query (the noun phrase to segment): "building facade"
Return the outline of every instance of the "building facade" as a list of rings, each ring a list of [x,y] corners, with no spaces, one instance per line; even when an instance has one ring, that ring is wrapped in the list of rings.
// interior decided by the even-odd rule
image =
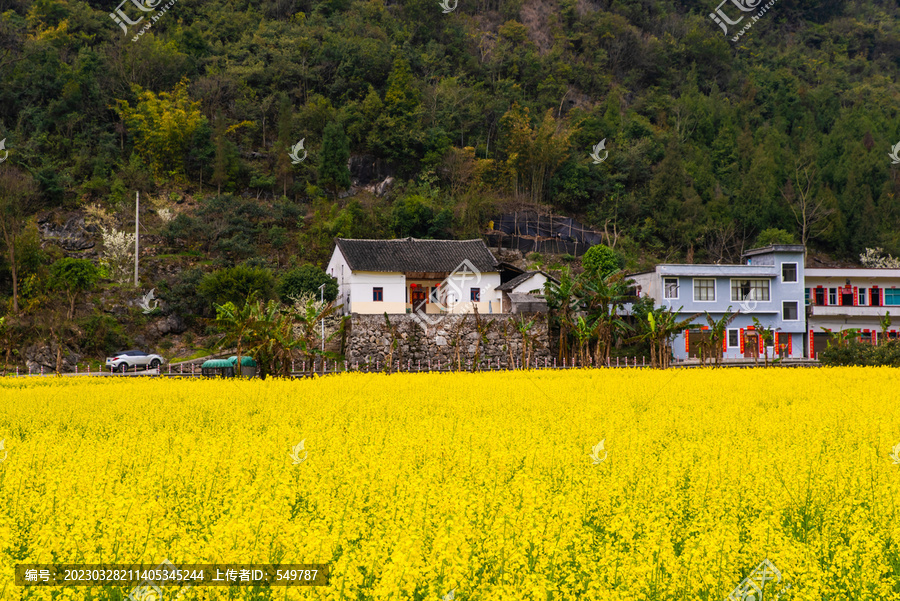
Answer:
[[[808,347],[811,351],[810,356],[814,358],[827,347],[829,332],[837,332],[852,329],[858,329],[860,341],[876,344],[885,339],[896,339],[900,328],[900,269],[830,268],[810,268],[805,271],[805,279],[808,331]],[[884,320],[886,314],[893,323],[889,324]]]
[[[739,265],[659,264],[653,271],[631,275],[637,287],[638,294],[650,296],[656,305],[666,305],[678,312],[680,320],[700,312],[704,314],[694,319],[690,327],[676,336],[672,348],[676,360],[699,356],[700,343],[708,334],[707,312],[716,322],[727,313],[739,313],[729,325],[723,343],[723,358],[750,358],[764,355],[800,358],[805,357],[806,326],[804,277],[805,248],[800,245],[772,245],[746,252],[742,257],[744,263]],[[775,333],[771,346],[765,349],[763,339],[755,329],[753,317],[764,327],[773,329]]]
[[[503,312],[499,288],[501,280],[498,264],[483,240],[425,240],[407,238],[395,240],[338,239],[326,272],[337,279],[339,287],[337,303],[342,305],[343,314],[405,314],[438,315],[444,313],[470,313],[476,310],[483,314]]]

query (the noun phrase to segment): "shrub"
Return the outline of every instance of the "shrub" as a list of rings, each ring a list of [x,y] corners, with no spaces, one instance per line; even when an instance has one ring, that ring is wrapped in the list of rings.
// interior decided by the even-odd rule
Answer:
[[[324,295],[326,301],[333,301],[337,297],[338,289],[338,283],[336,279],[317,267],[307,264],[293,269],[285,273],[279,281],[277,290],[279,296],[283,302],[289,302],[291,298],[307,294],[313,295],[318,299],[320,294],[319,287],[325,283]]]
[[[170,285],[164,281],[158,283],[156,287],[159,299],[164,303],[166,313],[173,313],[188,319],[194,316],[211,315],[211,308],[208,302],[199,292],[200,285],[205,275],[201,269],[195,268],[180,272],[177,279]]]
[[[242,306],[251,292],[256,292],[260,300],[266,301],[275,298],[275,278],[269,270],[241,265],[213,272],[203,277],[198,288],[199,294],[210,304],[223,304],[227,302],[231,302]]]
[[[900,367],[900,340],[891,340],[883,344],[876,346],[866,343],[855,341],[842,345],[831,345],[819,354],[819,360],[823,365],[832,366],[881,366]]]
[[[603,277],[607,275],[623,268],[625,264],[624,258],[621,254],[603,244],[599,244],[590,247],[582,258],[582,264],[586,273],[592,276],[598,276]]]
[[[758,236],[754,246],[758,248],[774,244],[794,244],[795,240],[794,235],[785,230],[776,228],[769,228],[762,231]]]
[[[96,313],[78,322],[83,333],[79,341],[79,345],[87,354],[102,355],[107,355],[128,347],[131,343],[122,326],[111,316]]]

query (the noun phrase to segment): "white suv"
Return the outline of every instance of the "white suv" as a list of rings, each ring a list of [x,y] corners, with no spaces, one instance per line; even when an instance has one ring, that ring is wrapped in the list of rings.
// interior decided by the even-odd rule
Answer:
[[[155,369],[165,363],[165,359],[157,354],[150,354],[136,350],[130,350],[117,353],[112,357],[106,358],[106,365],[116,371],[124,373],[132,367],[141,366],[147,369]]]

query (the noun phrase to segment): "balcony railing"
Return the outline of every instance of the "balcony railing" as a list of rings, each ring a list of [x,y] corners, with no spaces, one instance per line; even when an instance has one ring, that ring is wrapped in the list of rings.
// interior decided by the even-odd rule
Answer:
[[[867,316],[878,317],[882,316],[887,312],[900,313],[900,306],[850,306],[826,305],[809,305],[811,316],[858,316],[863,317]]]

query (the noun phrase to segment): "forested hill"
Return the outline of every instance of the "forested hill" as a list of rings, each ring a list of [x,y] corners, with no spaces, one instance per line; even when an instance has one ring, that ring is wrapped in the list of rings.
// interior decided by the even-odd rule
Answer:
[[[900,253],[899,168],[887,154],[900,139],[900,11],[896,1],[777,0],[734,42],[735,36],[759,13],[738,10],[735,0],[719,6],[730,20],[744,19],[727,33],[711,18],[716,2],[548,0],[402,0],[214,0],[145,1],[143,13],[135,0],[0,0],[0,136],[9,154],[0,171],[33,178],[40,197],[34,211],[98,208],[114,214],[125,228],[136,190],[181,214],[174,200],[221,196],[233,200],[196,209],[222,213],[247,209],[241,197],[289,212],[298,208],[302,228],[276,226],[276,233],[320,261],[332,236],[456,236],[478,234],[500,208],[540,203],[618,235],[618,248],[672,259],[731,260],[766,228],[779,228],[835,257],[853,258],[869,246]],[[233,263],[260,254],[259,247],[277,244],[269,230],[236,237],[227,255]],[[349,154],[359,184],[395,176],[392,194],[377,197],[363,190],[347,196],[348,174],[339,166]],[[163,231],[173,241],[197,238],[198,218],[184,214]],[[119,26],[109,15],[117,10],[137,25]],[[606,148],[598,149],[599,165],[588,154],[604,139]]]

